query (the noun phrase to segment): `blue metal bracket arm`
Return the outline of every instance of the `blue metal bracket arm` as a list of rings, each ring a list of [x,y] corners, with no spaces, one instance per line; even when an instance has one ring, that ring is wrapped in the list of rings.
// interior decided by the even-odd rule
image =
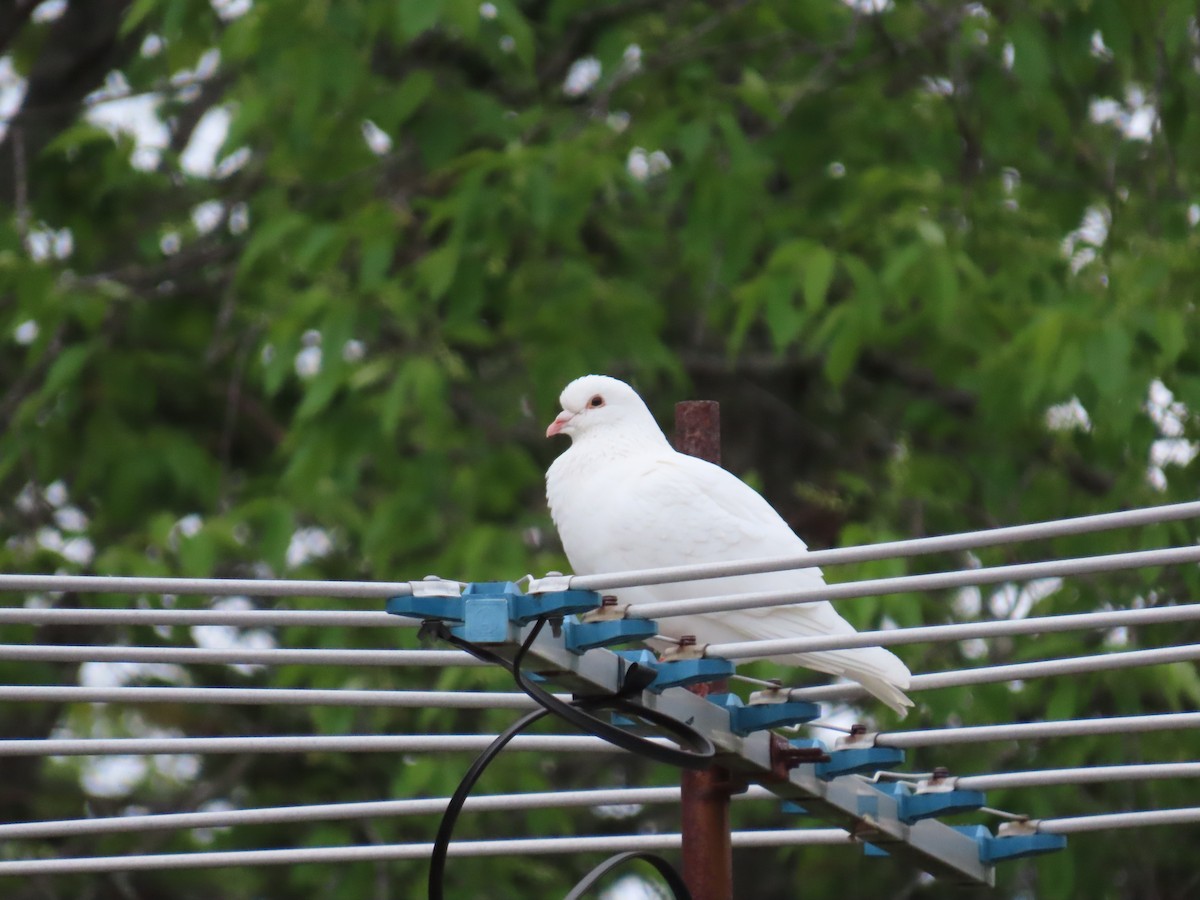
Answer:
[[[654,637],[658,632],[655,621],[640,619],[617,619],[582,623],[569,619],[564,624],[564,638],[567,649],[580,655],[586,650]]]
[[[993,865],[998,862],[1044,854],[1063,849],[1067,846],[1067,838],[1063,835],[1032,832],[1007,835],[993,836],[986,827],[979,825],[952,826],[956,830],[974,839],[978,844],[980,861],[986,865]]]
[[[815,704],[804,701],[790,701],[778,703],[761,703],[745,705],[739,696],[729,693],[708,696],[708,700],[726,709],[730,716],[730,728],[736,735],[745,736],[755,732],[783,726],[803,724],[819,717],[821,709]]]

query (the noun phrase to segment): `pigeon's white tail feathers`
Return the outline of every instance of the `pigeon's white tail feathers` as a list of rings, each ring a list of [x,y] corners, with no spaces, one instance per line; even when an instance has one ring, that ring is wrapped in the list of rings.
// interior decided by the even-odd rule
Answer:
[[[811,636],[827,636],[856,633],[853,628],[829,603],[816,603],[678,618],[674,620],[685,633],[695,634],[700,643],[719,643],[735,634],[746,640],[765,640]],[[840,649],[778,655],[770,659],[847,678],[861,684],[867,691],[901,715],[914,704],[904,693],[910,682],[911,672],[898,657],[882,647]]]
[[[838,657],[842,675],[861,684],[863,688],[901,716],[905,716],[913,703],[902,690],[908,686],[911,677],[908,669],[895,655],[882,648],[875,647],[848,651],[833,651],[828,655]],[[803,656],[788,658],[800,660]]]

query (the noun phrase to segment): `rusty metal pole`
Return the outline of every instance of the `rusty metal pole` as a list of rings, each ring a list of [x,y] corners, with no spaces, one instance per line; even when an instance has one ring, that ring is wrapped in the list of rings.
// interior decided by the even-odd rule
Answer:
[[[730,811],[731,782],[729,770],[714,765],[706,770],[685,770],[682,774],[681,816],[683,877],[694,900],[733,900],[733,889]],[[719,404],[714,401],[685,401],[677,404],[675,411],[675,447],[679,451],[720,465],[720,433]],[[701,696],[727,691],[728,685],[723,681],[694,686],[690,689]]]

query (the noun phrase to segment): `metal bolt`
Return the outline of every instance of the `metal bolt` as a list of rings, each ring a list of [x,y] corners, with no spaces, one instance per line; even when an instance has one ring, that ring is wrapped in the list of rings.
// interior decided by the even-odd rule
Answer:
[[[934,768],[932,772],[932,776],[931,780],[936,781],[944,780],[950,776],[950,770],[946,767],[940,766]]]
[[[782,739],[772,741],[770,748],[772,768],[783,777],[783,773],[802,764],[811,764],[829,761],[830,757],[821,747],[806,748],[790,746]]]
[[[682,635],[678,640],[678,646],[682,648],[696,645],[697,640],[695,635]]]
[[[601,603],[602,607],[613,607],[617,605],[619,599],[614,595],[606,595],[601,597]]]
[[[860,737],[868,732],[866,726],[860,723],[855,723],[850,727],[849,734],[850,738]]]

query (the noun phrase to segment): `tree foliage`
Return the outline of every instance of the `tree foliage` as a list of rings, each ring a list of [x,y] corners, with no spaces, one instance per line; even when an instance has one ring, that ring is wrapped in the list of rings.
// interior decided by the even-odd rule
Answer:
[[[1195,289],[1200,277],[1200,31],[1195,4],[1184,2],[697,2],[693,0],[360,0],[244,3],[195,0],[73,0],[57,9],[23,0],[0,15],[0,42],[12,80],[27,84],[0,143],[0,491],[3,570],[407,580],[432,572],[468,581],[563,567],[542,499],[541,473],[557,449],[540,438],[563,383],[590,370],[632,378],[668,424],[671,400],[691,395],[724,400],[726,465],[755,482],[813,546],[852,544],[1171,502],[1193,495],[1193,409],[1200,408]],[[196,773],[151,769],[128,796],[89,796],[76,763],[6,760],[0,803],[4,821],[228,802],[258,805],[449,794],[466,761],[316,756],[202,760]],[[2,736],[180,731],[193,734],[490,729],[507,715],[322,709],[33,708],[0,709]],[[1200,699],[1195,667],[1183,665],[922,695],[907,727],[1191,709]],[[1078,836],[1066,853],[1001,870],[1000,896],[1177,897],[1195,890],[1187,830],[1143,836]],[[12,896],[307,896],[319,888],[345,897],[410,896],[424,869],[410,863],[135,876],[6,885]],[[948,896],[893,862],[863,867],[851,852],[818,849],[740,854],[739,865],[764,899],[794,892]],[[81,853],[428,840],[429,821],[397,820],[22,845],[11,853]],[[909,764],[964,772],[1190,758],[1193,740],[1171,735],[921,750]],[[915,672],[1189,641],[1194,628],[912,647],[901,653]],[[858,627],[1025,615],[1039,593],[1019,584],[999,590],[848,601],[842,609]],[[1191,568],[1074,580],[1035,601],[1038,615],[1188,600],[1198,581]],[[1042,817],[1196,803],[1191,786],[1172,783],[997,793],[989,803]],[[294,686],[502,686],[485,672],[195,669],[194,683]],[[475,861],[452,872],[465,896],[560,894],[583,863],[570,859]],[[487,776],[494,791],[672,781],[626,760],[604,773],[572,759],[531,761],[512,754]],[[978,553],[984,564],[1191,542],[1195,530],[1177,525]],[[559,811],[530,812],[518,830],[529,835],[676,828],[671,811],[650,808],[625,821]],[[191,644],[192,630],[9,628],[5,642]],[[397,645],[412,635],[291,628],[272,635],[281,646]],[[835,581],[964,564],[959,557],[840,567]],[[73,683],[75,666],[1,663],[11,683]],[[463,836],[512,833],[512,822],[466,818]],[[749,825],[779,824],[779,813],[748,803],[739,814]],[[130,604],[132,598],[39,597],[58,605]]]

